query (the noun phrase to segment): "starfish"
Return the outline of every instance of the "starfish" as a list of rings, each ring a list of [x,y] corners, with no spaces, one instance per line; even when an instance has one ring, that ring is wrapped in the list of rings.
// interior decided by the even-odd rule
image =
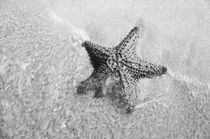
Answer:
[[[116,82],[117,87],[120,91],[120,101],[122,108],[126,110],[126,112],[133,112],[137,101],[137,94],[136,89],[138,80],[142,78],[151,78],[157,76],[161,76],[167,72],[167,68],[161,65],[153,64],[144,60],[139,57],[136,52],[136,48],[138,44],[138,39],[140,38],[141,32],[140,28],[136,25],[121,42],[117,46],[112,48],[110,47],[104,47],[95,43],[88,41],[83,41],[82,45],[86,50],[90,58],[91,64],[94,68],[92,74],[85,80],[81,82],[78,86],[77,90],[77,94],[84,94],[87,90],[91,89],[95,90],[94,97],[99,98],[104,96],[102,89],[108,77],[112,76],[120,78],[117,84]]]

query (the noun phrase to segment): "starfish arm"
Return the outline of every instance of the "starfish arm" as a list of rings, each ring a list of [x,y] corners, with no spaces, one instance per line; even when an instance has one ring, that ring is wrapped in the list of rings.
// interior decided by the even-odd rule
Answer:
[[[111,52],[111,48],[106,48],[99,45],[91,42],[90,41],[86,41],[82,43],[82,46],[85,47],[85,48],[87,51],[91,61],[91,63],[95,69],[96,68],[98,67],[102,64],[100,63],[105,63],[109,56],[110,56]]]
[[[121,95],[120,96],[120,102],[119,100],[120,106],[121,108],[126,110],[127,113],[129,113],[133,112],[135,107],[137,103],[137,93],[134,91],[136,91],[136,87],[132,85],[133,86],[130,86],[126,88],[125,87]]]
[[[94,70],[90,76],[85,80],[81,82],[80,83],[77,88],[77,94],[86,94],[84,93],[88,90],[95,90],[95,94],[94,97],[99,97],[103,96],[102,87],[104,83],[107,76],[107,74],[109,71],[110,70],[106,67],[102,65],[103,66],[101,66]]]
[[[167,72],[167,68],[163,66],[151,63],[141,59],[138,57],[137,57],[133,59],[130,59],[130,61],[125,61],[126,68],[127,68],[129,72],[132,76],[134,78],[137,80],[141,78],[151,78],[156,76],[160,76],[166,73]]]
[[[137,26],[135,26],[129,33],[120,43],[119,45],[115,47],[115,50],[120,53],[128,55],[133,55],[131,54],[136,53],[136,47],[138,44],[138,39],[140,38],[141,32],[139,27]]]
[[[120,89],[121,87],[120,103],[121,107],[125,109],[127,113],[133,112],[135,106],[137,102],[137,80],[136,80],[133,78],[132,77],[125,69],[119,72],[120,76]]]
[[[79,85],[77,87],[77,94],[85,94],[87,90],[89,90],[93,89],[97,86],[99,85],[97,81],[97,77],[93,74],[96,72],[93,72],[88,78],[83,81],[81,81]]]

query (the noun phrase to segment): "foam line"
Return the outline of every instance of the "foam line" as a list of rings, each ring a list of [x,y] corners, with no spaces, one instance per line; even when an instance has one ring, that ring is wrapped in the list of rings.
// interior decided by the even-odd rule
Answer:
[[[49,11],[49,14],[52,19],[56,22],[63,25],[68,27],[70,32],[72,33],[71,38],[73,42],[76,46],[79,42],[80,43],[85,40],[90,40],[90,39],[87,33],[84,31],[78,28],[73,25],[67,20],[56,15],[53,11]]]
[[[185,75],[181,75],[183,74],[173,72],[169,67],[168,69],[168,74],[167,75],[173,79],[178,80],[176,81],[186,82],[186,84],[191,84],[197,86],[203,87],[207,87],[209,90],[210,85],[208,84],[203,83],[201,82],[197,79],[192,77],[192,78],[189,77]]]

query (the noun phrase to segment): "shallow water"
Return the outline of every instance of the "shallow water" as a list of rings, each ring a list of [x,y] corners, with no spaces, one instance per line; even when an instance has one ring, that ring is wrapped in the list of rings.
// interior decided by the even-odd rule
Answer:
[[[97,138],[141,138],[145,139],[158,138],[162,139],[165,138],[195,138],[204,139],[210,137],[210,102],[209,75],[208,60],[210,59],[207,52],[209,42],[204,38],[208,38],[209,33],[208,20],[208,6],[207,2],[190,3],[186,8],[182,8],[178,5],[171,8],[165,8],[172,4],[169,2],[163,3],[163,9],[157,8],[161,17],[168,19],[173,12],[172,9],[180,8],[184,15],[175,23],[171,24],[175,20],[174,16],[168,23],[161,23],[159,18],[151,19],[156,6],[151,3],[145,2],[138,8],[139,2],[135,1],[131,2],[125,1],[118,5],[113,15],[111,15],[115,2],[113,2],[108,6],[104,6],[98,7],[98,2],[94,1],[94,3],[83,1],[76,2],[70,1],[72,5],[68,10],[72,12],[67,17],[67,11],[63,1],[52,1],[48,2],[44,1],[30,1],[22,0],[20,1],[1,1],[0,18],[0,138],[42,138]],[[76,87],[80,81],[88,77],[92,69],[89,63],[86,52],[81,46],[81,41],[87,39],[94,40],[109,46],[117,43],[129,30],[135,24],[140,24],[145,26],[145,32],[138,50],[139,55],[148,60],[166,65],[169,69],[169,73],[164,76],[151,79],[143,79],[139,81],[139,92],[138,94],[139,104],[135,112],[129,115],[120,113],[108,97],[97,99],[92,98],[93,92],[88,92],[87,95],[79,96],[75,96]],[[138,10],[142,8],[151,10],[146,12],[149,17],[138,15]],[[117,17],[124,5],[127,5],[126,10],[120,18]],[[158,95],[162,95],[147,103],[141,103],[141,101],[153,98]],[[86,13],[97,18],[90,24],[91,17],[85,17]],[[185,17],[194,8],[198,11],[190,15],[189,19]],[[197,12],[203,17],[195,24],[195,17],[198,17]],[[94,11],[94,7],[101,9],[98,13],[91,15]],[[134,6],[133,14],[130,18],[129,9]],[[77,9],[84,9],[88,13],[83,12],[79,13]],[[108,14],[103,20],[98,15]],[[164,10],[169,10],[167,18],[163,16],[168,13]],[[182,14],[178,12],[174,15],[179,16]],[[124,24],[116,24],[124,20]],[[187,26],[191,20],[193,25]],[[108,21],[104,25],[102,22],[104,20]],[[188,36],[191,32],[195,35]],[[106,13],[106,9],[112,10]],[[125,20],[126,17],[133,20]],[[85,24],[82,20],[86,20]]]

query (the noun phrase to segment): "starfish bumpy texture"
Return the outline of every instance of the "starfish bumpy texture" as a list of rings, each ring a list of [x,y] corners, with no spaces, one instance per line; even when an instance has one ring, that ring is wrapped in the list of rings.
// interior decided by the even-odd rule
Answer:
[[[122,41],[120,44],[113,48],[105,47],[93,43],[89,41],[85,41],[81,44],[87,51],[90,58],[91,63],[94,69],[91,75],[85,80],[80,83],[77,89],[77,94],[84,94],[87,90],[92,89],[96,91],[94,97],[98,98],[103,96],[103,92],[102,90],[104,83],[105,85],[106,79],[110,76],[115,76],[119,78],[119,82],[116,84],[118,89],[120,90],[120,103],[123,109],[125,109],[128,113],[133,111],[136,104],[137,97],[136,86],[137,88],[137,83],[140,78],[151,78],[156,76],[160,76],[166,73],[167,68],[163,66],[150,63],[138,57],[136,52],[136,48],[138,44],[138,40],[141,34],[140,28],[136,25],[130,32]]]

